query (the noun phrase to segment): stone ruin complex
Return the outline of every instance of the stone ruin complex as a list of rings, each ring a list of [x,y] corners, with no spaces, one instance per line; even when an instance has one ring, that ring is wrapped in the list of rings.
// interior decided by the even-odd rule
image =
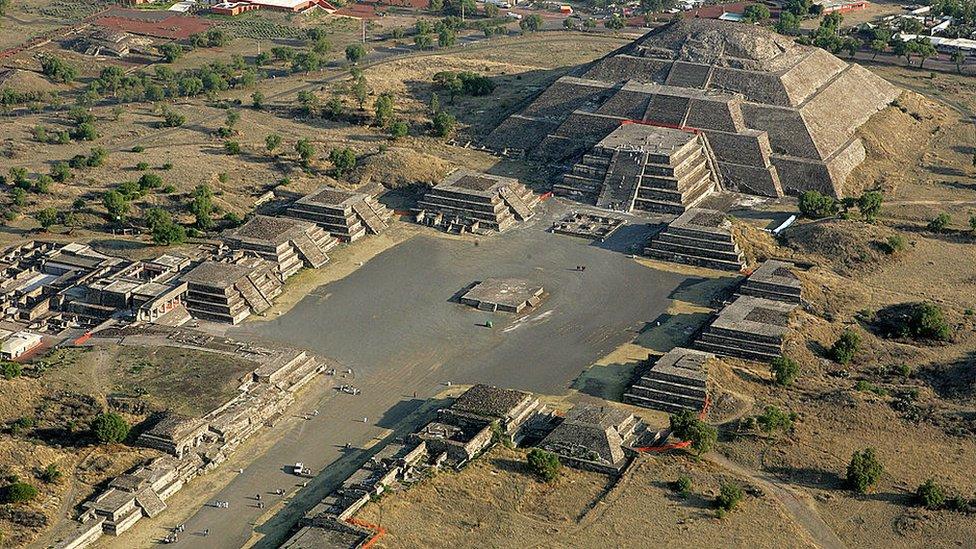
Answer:
[[[207,320],[236,324],[251,314],[261,313],[272,306],[272,300],[282,292],[282,281],[276,269],[277,264],[254,257],[247,257],[235,262],[224,262],[209,260],[203,262],[185,274],[182,279],[187,283],[186,308],[195,317]]]
[[[739,287],[737,291],[738,295],[746,295],[797,304],[801,304],[801,293],[802,283],[793,271],[793,264],[785,261],[775,260],[767,260],[754,271],[749,276]]]
[[[714,355],[691,349],[676,347],[657,359],[625,392],[624,401],[638,406],[670,413],[675,413],[687,410],[698,412],[704,409],[708,390],[707,384],[708,380],[707,362]]]
[[[845,179],[865,157],[865,150],[855,130],[896,98],[900,90],[859,65],[850,64],[821,49],[796,44],[792,38],[752,25],[705,19],[685,19],[654,30],[630,44],[557,80],[520,112],[509,117],[488,136],[487,144],[496,150],[517,151],[551,162],[574,163],[628,119],[660,126],[702,130],[711,148],[726,189],[772,197],[815,190],[837,197],[845,196]]]
[[[473,284],[459,299],[460,303],[485,311],[493,312],[498,311],[520,313],[527,307],[534,307],[540,304],[543,297],[544,289],[541,284],[534,284],[527,280],[511,278],[489,278]]]
[[[722,270],[739,271],[745,267],[745,258],[734,238],[731,229],[731,223],[724,213],[714,210],[691,208],[670,223],[660,232],[653,236],[645,249],[646,256],[656,259]]]
[[[629,461],[630,456],[625,450],[628,444],[637,437],[639,431],[646,427],[631,413],[611,406],[592,404],[579,404],[570,409],[563,421],[550,432],[537,446],[543,449],[557,454],[563,463],[577,468],[613,474],[619,473]]]
[[[748,296],[741,296],[720,311],[714,320],[704,330],[693,345],[698,349],[720,355],[764,362],[768,362],[782,355],[782,342],[787,331],[791,313],[795,307],[795,304]]]
[[[276,264],[279,278],[283,281],[299,271],[302,267],[318,268],[330,261],[326,253],[338,244],[338,240],[314,223],[291,218],[256,215],[237,228],[223,234],[223,239],[231,249],[249,252]]]
[[[623,123],[593,147],[552,189],[555,194],[594,204],[598,207],[629,212],[634,209],[667,214],[679,214],[698,203],[712,191],[719,188],[719,174],[712,151],[703,133],[655,126],[639,123]]]
[[[518,222],[531,218],[540,199],[516,179],[469,171],[461,169],[454,172],[428,191],[417,205],[416,221],[420,223],[441,228],[446,231],[456,233],[469,232],[481,234],[491,231],[503,231]]]
[[[617,217],[593,213],[570,212],[558,221],[554,221],[551,229],[552,233],[563,234],[604,241],[625,224],[624,220]]]
[[[392,210],[381,204],[370,194],[342,190],[328,186],[323,186],[293,203],[286,212],[287,216],[314,222],[335,237],[345,242],[352,242],[368,234],[379,234],[386,229],[393,214]]]

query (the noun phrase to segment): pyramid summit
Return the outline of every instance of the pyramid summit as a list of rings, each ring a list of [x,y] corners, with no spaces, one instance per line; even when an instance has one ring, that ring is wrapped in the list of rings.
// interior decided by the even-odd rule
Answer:
[[[665,127],[701,130],[718,165],[724,188],[757,195],[778,196],[814,190],[842,197],[847,176],[865,158],[865,151],[855,131],[874,114],[891,103],[901,91],[863,67],[847,63],[822,49],[798,45],[789,38],[760,27],[722,21],[697,19],[675,22],[652,31],[632,43],[557,80],[520,112],[507,118],[486,139],[496,149],[520,150],[537,159],[568,164],[576,162],[627,119]]]

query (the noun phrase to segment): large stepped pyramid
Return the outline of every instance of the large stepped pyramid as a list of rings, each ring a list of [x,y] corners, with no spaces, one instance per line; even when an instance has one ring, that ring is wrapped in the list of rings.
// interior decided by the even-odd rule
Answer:
[[[722,270],[739,271],[745,267],[745,259],[731,232],[731,224],[723,212],[698,208],[691,208],[674,220],[664,229],[652,238],[645,250],[645,255],[655,259]]]
[[[430,189],[418,203],[416,218],[418,222],[442,228],[449,232],[466,232],[503,231],[516,223],[531,218],[540,199],[516,179],[464,170],[458,170]]]
[[[389,220],[393,217],[393,211],[381,204],[371,195],[359,192],[351,192],[328,186],[323,186],[296,201],[286,212],[287,216],[314,222],[335,237],[346,242],[355,241],[368,233],[378,234],[387,228]]]
[[[626,391],[623,398],[625,402],[639,406],[671,413],[676,413],[684,410],[701,411],[704,407],[707,396],[707,376],[706,361],[714,356],[709,353],[685,348],[677,347],[662,356],[635,382]]]
[[[720,176],[715,169],[708,143],[703,134],[675,129],[638,123],[624,123],[596,145],[553,188],[553,193],[594,204],[603,208],[626,211],[635,209],[660,213],[679,214],[696,204],[720,185]]]

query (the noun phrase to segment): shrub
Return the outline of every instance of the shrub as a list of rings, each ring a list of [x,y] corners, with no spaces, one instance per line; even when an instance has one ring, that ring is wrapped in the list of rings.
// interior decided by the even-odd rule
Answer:
[[[142,174],[138,182],[139,190],[145,191],[158,188],[162,186],[163,182],[161,177],[152,173]]]
[[[338,149],[334,149],[330,152],[329,159],[333,164],[336,176],[340,177],[356,168],[357,164],[357,158],[354,152],[349,147]]]
[[[791,385],[795,381],[799,374],[799,366],[790,358],[784,356],[775,358],[770,362],[770,367],[776,383],[783,386]]]
[[[857,333],[850,329],[845,329],[829,350],[829,357],[836,362],[843,365],[849,364],[854,357],[862,340]]]
[[[904,237],[900,235],[891,235],[882,246],[886,254],[892,255],[903,251],[907,249],[908,243]]]
[[[456,120],[454,116],[446,112],[440,111],[435,114],[432,119],[433,134],[438,137],[446,137],[450,135],[456,125]]]
[[[857,201],[857,206],[863,217],[868,222],[873,223],[877,218],[881,210],[883,199],[883,193],[876,191],[870,191],[862,194]]]
[[[138,162],[136,166],[136,170],[141,171],[147,171],[149,168],[149,164],[146,162]]]
[[[399,139],[407,136],[409,132],[409,127],[407,123],[403,121],[399,120],[390,125],[390,134],[393,139]]]
[[[557,478],[561,468],[561,464],[556,454],[538,448],[534,448],[527,454],[527,462],[532,472],[547,482],[551,482]]]
[[[867,448],[863,450],[853,452],[850,462],[847,469],[847,482],[849,487],[857,493],[864,493],[879,480],[883,472],[883,467],[877,457],[874,448]]]
[[[4,379],[9,380],[16,378],[22,375],[22,365],[18,363],[10,361],[3,361],[0,365],[0,375],[2,375]]]
[[[740,503],[744,496],[742,488],[736,484],[732,483],[723,483],[720,489],[720,493],[716,498],[716,505],[719,510],[727,512],[731,511]]]
[[[46,230],[57,223],[59,215],[57,210],[52,207],[48,207],[41,210],[34,214],[35,218],[41,226]]]
[[[946,213],[941,213],[930,221],[927,226],[927,229],[933,232],[941,233],[946,231],[951,223],[951,217]]]
[[[134,153],[141,153],[145,151],[145,147],[140,145],[135,146],[130,150]]]
[[[27,483],[16,481],[0,489],[0,502],[5,503],[25,503],[30,501],[37,497],[38,493],[37,489]]]
[[[924,339],[930,339],[942,341],[948,340],[951,335],[951,329],[945,318],[943,310],[936,304],[928,302],[914,304],[908,322],[909,335],[915,338]]]
[[[691,493],[693,487],[693,483],[691,478],[685,475],[682,475],[677,478],[672,485],[673,490],[683,497],[688,497]]]
[[[778,430],[786,432],[791,430],[796,416],[792,413],[788,413],[775,406],[769,405],[765,409],[761,415],[757,416],[756,421],[759,427],[763,432],[770,433]]]
[[[937,509],[941,507],[945,504],[947,497],[944,489],[936,483],[931,477],[918,487],[916,491],[916,495],[918,504],[930,509]]]
[[[699,456],[709,451],[714,445],[717,440],[717,430],[704,422],[693,412],[689,410],[685,410],[677,414],[670,416],[671,432],[681,440],[690,441],[692,450]]]
[[[101,414],[94,419],[91,426],[94,434],[98,441],[102,443],[115,443],[122,442],[128,435],[130,427],[123,417],[111,412]]]
[[[802,215],[807,218],[816,219],[832,216],[837,214],[839,210],[838,204],[832,197],[824,195],[817,191],[811,190],[803,193],[799,199],[799,209]]]
[[[241,146],[239,142],[235,141],[226,141],[224,144],[225,151],[231,155],[237,155],[241,153]]]
[[[63,475],[59,468],[56,464],[52,463],[46,466],[44,470],[40,473],[39,478],[44,482],[50,484],[58,482],[62,477]]]
[[[58,162],[52,167],[51,176],[54,180],[60,182],[64,182],[71,178],[71,173],[69,165],[65,162]]]
[[[173,164],[169,162],[167,162],[163,164],[160,169],[165,170],[170,170],[173,168]]]

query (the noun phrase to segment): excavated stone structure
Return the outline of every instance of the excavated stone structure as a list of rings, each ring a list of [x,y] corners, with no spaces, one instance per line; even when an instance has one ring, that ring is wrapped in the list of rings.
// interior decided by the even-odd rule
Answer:
[[[182,280],[187,283],[186,307],[192,316],[206,320],[236,324],[251,314],[261,313],[272,306],[272,299],[281,293],[283,283],[277,272],[276,264],[256,257],[243,257],[232,263],[206,260],[183,276]]]
[[[314,223],[297,219],[257,215],[241,226],[223,235],[223,239],[231,249],[247,252],[276,263],[279,276],[283,281],[299,271],[302,267],[319,268],[329,261],[328,253],[339,241]]]
[[[709,326],[702,332],[694,344],[695,348],[720,355],[762,362],[768,362],[782,355],[782,341],[787,332],[790,316],[796,304],[749,296],[741,296],[720,311]]]
[[[797,304],[801,303],[802,297],[802,283],[793,270],[794,265],[786,261],[772,260],[767,260],[746,279],[739,287],[737,293],[741,295],[746,295]]]
[[[676,347],[661,357],[635,382],[626,391],[623,398],[625,402],[647,408],[672,413],[688,410],[697,412],[703,410],[707,397],[707,385],[708,375],[706,363],[713,355],[703,352],[680,347]]]
[[[350,192],[327,186],[323,186],[296,201],[286,212],[287,216],[314,222],[327,231],[333,236],[345,242],[352,242],[367,234],[378,234],[387,228],[390,219],[393,215],[393,211],[381,204],[370,194]]]
[[[637,123],[624,123],[603,139],[564,176],[562,183],[553,186],[553,192],[605,208],[626,211],[636,209],[660,213],[679,214],[696,204],[720,184],[713,156],[704,134]]]
[[[429,190],[418,203],[417,222],[439,227],[449,232],[468,232],[502,231],[521,221],[527,220],[534,215],[534,210],[540,199],[516,179],[458,169],[443,181]]]
[[[674,220],[665,228],[653,237],[645,249],[645,255],[655,259],[722,270],[739,271],[745,267],[745,259],[731,231],[731,223],[722,212],[707,209],[691,208]]]
[[[864,159],[865,150],[854,131],[898,96],[898,89],[859,65],[847,63],[821,49],[795,44],[792,39],[753,25],[702,19],[679,21],[653,31],[633,43],[556,81],[519,113],[507,118],[486,140],[495,149],[518,150],[553,162],[573,162],[626,120],[636,120],[667,127],[688,127],[703,131],[715,155],[726,188],[770,197],[816,190],[838,197],[843,196],[846,176]]]

